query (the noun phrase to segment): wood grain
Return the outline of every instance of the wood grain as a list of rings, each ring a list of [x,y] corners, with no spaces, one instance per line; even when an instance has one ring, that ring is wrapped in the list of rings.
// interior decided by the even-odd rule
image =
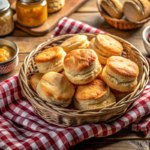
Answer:
[[[76,145],[76,146],[71,147],[69,150],[149,150],[149,147],[150,141],[146,140],[139,140],[137,141],[133,140],[117,141],[110,141],[102,139],[100,139],[97,141],[96,142],[94,138],[93,137],[93,141],[92,139],[82,142],[81,143]]]
[[[124,129],[115,134],[107,137],[101,138],[92,138],[83,142],[80,143],[75,146],[71,147],[69,150],[103,150],[149,150],[150,138],[150,132],[147,136],[143,136],[145,135],[140,133],[134,132],[133,132],[127,129]]]
[[[79,13],[84,12],[84,13],[87,12],[89,13],[89,12],[93,13],[94,12],[98,12],[98,9],[96,5],[96,0],[88,0],[81,6],[83,7],[80,7],[77,11],[77,12],[81,12]]]

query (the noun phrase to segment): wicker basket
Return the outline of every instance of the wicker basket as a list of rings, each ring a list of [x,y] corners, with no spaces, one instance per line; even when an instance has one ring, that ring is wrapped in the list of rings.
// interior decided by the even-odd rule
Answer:
[[[136,29],[141,27],[147,22],[150,20],[150,17],[149,17],[145,19],[134,23],[135,22],[131,22],[127,20],[121,19],[119,19],[113,18],[106,13],[102,8],[101,5],[101,1],[103,0],[97,0],[97,6],[101,15],[106,21],[107,23],[116,28],[122,30],[127,30]]]
[[[72,126],[76,126],[89,123],[105,122],[109,122],[114,120],[118,118],[125,113],[127,109],[143,92],[148,82],[149,78],[148,73],[149,75],[149,66],[146,60],[138,49],[137,49],[132,45],[124,40],[118,37],[111,35],[110,36],[116,39],[121,42],[124,48],[122,55],[124,57],[130,59],[139,65],[140,73],[138,77],[138,84],[135,90],[120,101],[118,103],[107,106],[109,107],[95,109],[91,110],[79,110],[63,108],[59,107],[60,106],[53,105],[42,100],[31,88],[29,82],[30,77],[34,74],[38,72],[37,66],[36,65],[34,61],[35,56],[45,49],[54,46],[61,44],[63,41],[75,35],[73,34],[67,34],[69,35],[64,35],[56,37],[45,42],[41,44],[26,57],[22,66],[20,70],[19,79],[22,91],[26,98],[29,100],[33,107],[36,113],[48,122],[56,125],[65,127]],[[83,33],[83,34],[88,36],[89,40],[96,36],[98,34]]]

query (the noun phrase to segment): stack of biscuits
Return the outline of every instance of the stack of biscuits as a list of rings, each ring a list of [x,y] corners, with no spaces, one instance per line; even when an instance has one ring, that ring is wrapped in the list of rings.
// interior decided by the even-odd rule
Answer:
[[[137,85],[137,78],[139,73],[139,69],[137,65],[133,62],[120,56],[123,50],[123,47],[121,43],[108,35],[99,34],[90,41],[87,36],[83,35],[76,35],[70,38],[65,41],[59,46],[52,47],[45,50],[38,54],[35,58],[35,62],[39,71],[39,73],[33,75],[30,80],[30,84],[32,88],[39,96],[42,100],[55,105],[62,107],[68,107],[74,100],[74,105],[76,109],[83,110],[95,109],[103,107],[108,107],[111,105],[115,104],[119,97],[115,91],[124,96],[134,90]]]
[[[104,35],[100,34],[95,37],[97,38],[94,38],[90,41],[89,48],[94,50],[97,54],[99,60],[101,64],[106,65],[107,61],[108,58],[112,56],[117,56],[121,55],[122,51],[123,51],[123,47],[121,43],[107,35]]]

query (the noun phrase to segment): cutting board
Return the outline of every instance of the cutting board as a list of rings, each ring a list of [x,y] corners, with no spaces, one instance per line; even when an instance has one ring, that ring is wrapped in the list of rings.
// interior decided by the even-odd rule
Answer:
[[[68,16],[79,8],[83,3],[87,1],[88,0],[65,0],[65,6],[59,11],[52,14],[49,14],[47,21],[41,26],[34,28],[29,28],[21,26],[17,21],[17,15],[15,14],[13,15],[16,27],[22,30],[23,30],[23,31],[35,36],[42,36],[46,34],[54,28],[57,24],[61,18],[66,17]],[[11,5],[11,9],[15,11],[16,7],[16,1]]]

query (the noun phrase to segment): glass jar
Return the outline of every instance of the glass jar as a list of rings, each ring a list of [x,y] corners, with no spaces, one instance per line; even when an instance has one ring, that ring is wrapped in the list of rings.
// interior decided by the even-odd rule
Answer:
[[[5,0],[0,0],[0,36],[4,36],[12,32],[14,29],[13,13],[11,9],[9,8],[10,6],[9,2],[7,0],[3,1]]]
[[[27,27],[36,27],[42,25],[46,20],[48,16],[47,7],[47,1],[45,0],[17,0],[16,8],[17,18],[18,23],[19,23],[24,26]]]

